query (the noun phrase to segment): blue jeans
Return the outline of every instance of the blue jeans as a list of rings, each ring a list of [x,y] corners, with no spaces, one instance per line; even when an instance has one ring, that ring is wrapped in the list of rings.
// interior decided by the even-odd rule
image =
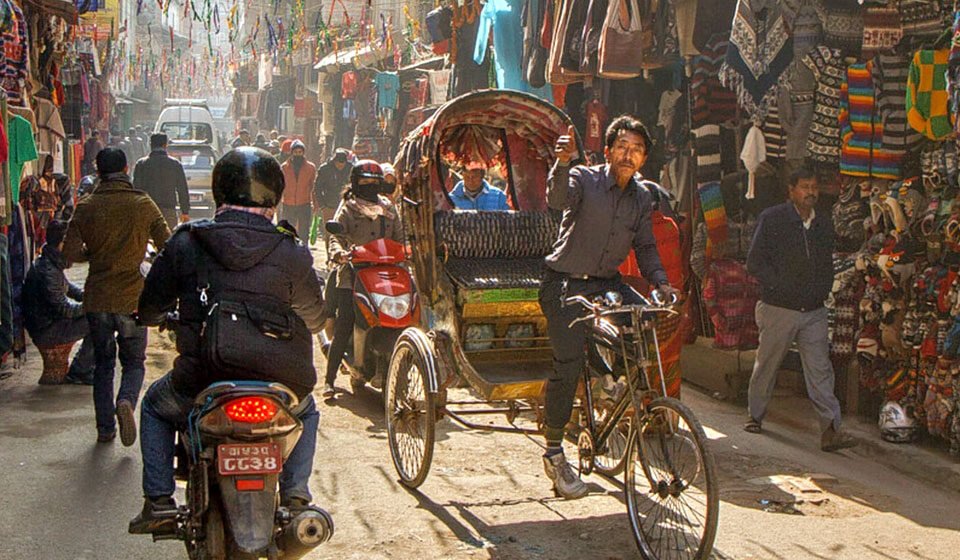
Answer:
[[[116,428],[115,411],[115,402],[128,401],[135,409],[143,382],[145,371],[145,353],[147,342],[147,328],[137,325],[134,319],[128,315],[109,313],[87,313],[96,364],[94,372],[94,402],[98,434],[106,435],[114,432]],[[118,349],[122,372],[119,390],[114,400],[114,375]]]
[[[146,497],[172,496],[175,489],[174,471],[175,437],[177,429],[185,425],[187,417],[193,406],[193,399],[180,394],[174,389],[169,372],[150,386],[145,395],[141,409],[140,426],[140,435],[143,470],[143,492]],[[279,482],[281,499],[298,498],[310,501],[309,479],[312,472],[319,422],[319,415],[312,395],[304,399],[296,411],[296,415],[303,425],[302,435],[284,463]]]

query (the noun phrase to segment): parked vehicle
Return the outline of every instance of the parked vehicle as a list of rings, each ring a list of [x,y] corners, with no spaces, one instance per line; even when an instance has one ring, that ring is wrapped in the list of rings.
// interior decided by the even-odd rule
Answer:
[[[204,143],[209,144],[219,156],[223,151],[219,138],[215,131],[216,125],[211,112],[204,99],[167,99],[154,128],[154,132],[162,132],[167,134],[170,141],[184,141]]]
[[[168,147],[168,155],[180,161],[183,167],[187,180],[190,198],[191,218],[197,218],[212,217],[216,207],[212,193],[212,178],[213,168],[217,160],[217,155],[213,147],[208,143],[188,141],[171,141]]]
[[[414,324],[419,314],[419,303],[413,278],[405,266],[406,254],[403,245],[391,239],[378,239],[361,246],[353,247],[350,256],[350,264],[354,269],[354,290],[355,318],[352,349],[345,357],[341,369],[350,375],[351,388],[356,392],[362,389],[368,381],[374,388],[381,388],[387,371],[396,340],[404,330]],[[327,222],[326,229],[333,234],[342,233],[342,226],[336,222]],[[323,349],[327,347],[326,335],[322,334]]]
[[[284,462],[296,444],[302,432],[302,425],[295,414],[300,402],[294,392],[279,383],[238,381],[214,383],[198,396],[185,428],[180,432],[177,454],[177,478],[186,481],[186,503],[176,514],[175,528],[168,533],[154,534],[154,540],[184,540],[190,560],[250,560],[263,557],[296,560],[331,538],[334,531],[333,519],[327,512],[315,506],[296,511],[279,505],[278,482]]]

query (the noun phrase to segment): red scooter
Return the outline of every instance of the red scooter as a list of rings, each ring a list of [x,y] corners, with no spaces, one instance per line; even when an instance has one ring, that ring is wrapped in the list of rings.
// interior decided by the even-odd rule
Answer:
[[[358,392],[369,382],[372,387],[380,390],[386,375],[395,342],[404,329],[415,324],[419,315],[419,302],[413,277],[403,264],[406,260],[406,253],[403,245],[391,239],[378,239],[350,250],[349,265],[354,269],[354,287],[355,321],[352,338],[352,349],[345,355],[341,369],[350,375],[351,390]],[[332,234],[342,233],[342,226],[336,222],[328,222],[325,229]],[[328,343],[325,332],[320,338],[325,354]]]

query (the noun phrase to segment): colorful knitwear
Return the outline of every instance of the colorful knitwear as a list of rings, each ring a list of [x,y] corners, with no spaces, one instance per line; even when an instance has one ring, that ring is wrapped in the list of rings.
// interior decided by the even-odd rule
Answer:
[[[877,93],[877,111],[881,118],[883,149],[899,154],[903,157],[922,140],[921,135],[910,127],[907,121],[906,104],[906,90],[910,64],[908,56],[890,53],[877,55],[873,62],[873,79]]]
[[[735,121],[737,112],[737,103],[736,94],[721,84],[718,75],[723,62],[728,45],[727,35],[721,34],[715,34],[709,38],[701,52],[694,60],[693,73],[690,82],[690,89],[693,102],[692,111],[693,129],[708,124],[718,124]]]
[[[935,140],[943,139],[953,131],[954,117],[949,110],[946,73],[948,68],[949,49],[921,50],[915,54],[910,68],[907,85],[906,105],[908,121],[911,127],[930,139]]]
[[[709,124],[697,128],[693,131],[697,170],[696,176],[697,184],[701,184],[720,180],[722,176],[721,135],[719,125]]]
[[[901,40],[903,36],[903,32],[900,22],[900,12],[896,5],[891,4],[887,5],[871,5],[866,7],[863,14],[864,24],[864,32],[862,52],[863,59],[870,59],[878,52],[886,50],[896,46]]]
[[[842,174],[863,177],[874,177],[884,179],[899,179],[900,155],[883,150],[882,142],[883,127],[876,110],[874,83],[872,77],[872,62],[852,64],[847,70],[845,79],[841,87],[840,109],[841,143],[840,170]]]
[[[708,257],[712,252],[712,248],[726,242],[728,236],[727,217],[719,180],[698,186],[698,191],[705,223],[707,228],[708,245],[706,250]]]
[[[839,162],[840,150],[839,106],[840,100],[840,89],[844,79],[845,69],[841,51],[821,45],[810,51],[803,60],[805,65],[813,72],[817,82],[815,97],[813,120],[808,137],[807,146],[809,158],[818,163],[827,164],[835,164]]]
[[[704,303],[715,329],[714,348],[748,350],[758,347],[759,337],[754,312],[762,291],[759,282],[748,274],[744,265],[736,260],[721,258],[710,263],[702,294]]]

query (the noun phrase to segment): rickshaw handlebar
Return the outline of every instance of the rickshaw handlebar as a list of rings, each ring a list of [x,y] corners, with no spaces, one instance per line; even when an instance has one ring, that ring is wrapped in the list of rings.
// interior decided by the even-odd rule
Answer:
[[[649,298],[635,292],[644,303],[638,304],[621,304],[607,297],[593,301],[582,295],[578,295],[565,298],[564,302],[568,305],[578,303],[587,309],[590,313],[571,322],[568,327],[572,327],[579,323],[593,320],[599,318],[613,315],[637,312],[642,315],[662,313],[670,315],[675,315],[679,313],[672,307],[679,301],[676,293],[670,295],[669,301],[665,300],[658,291],[654,290]]]

